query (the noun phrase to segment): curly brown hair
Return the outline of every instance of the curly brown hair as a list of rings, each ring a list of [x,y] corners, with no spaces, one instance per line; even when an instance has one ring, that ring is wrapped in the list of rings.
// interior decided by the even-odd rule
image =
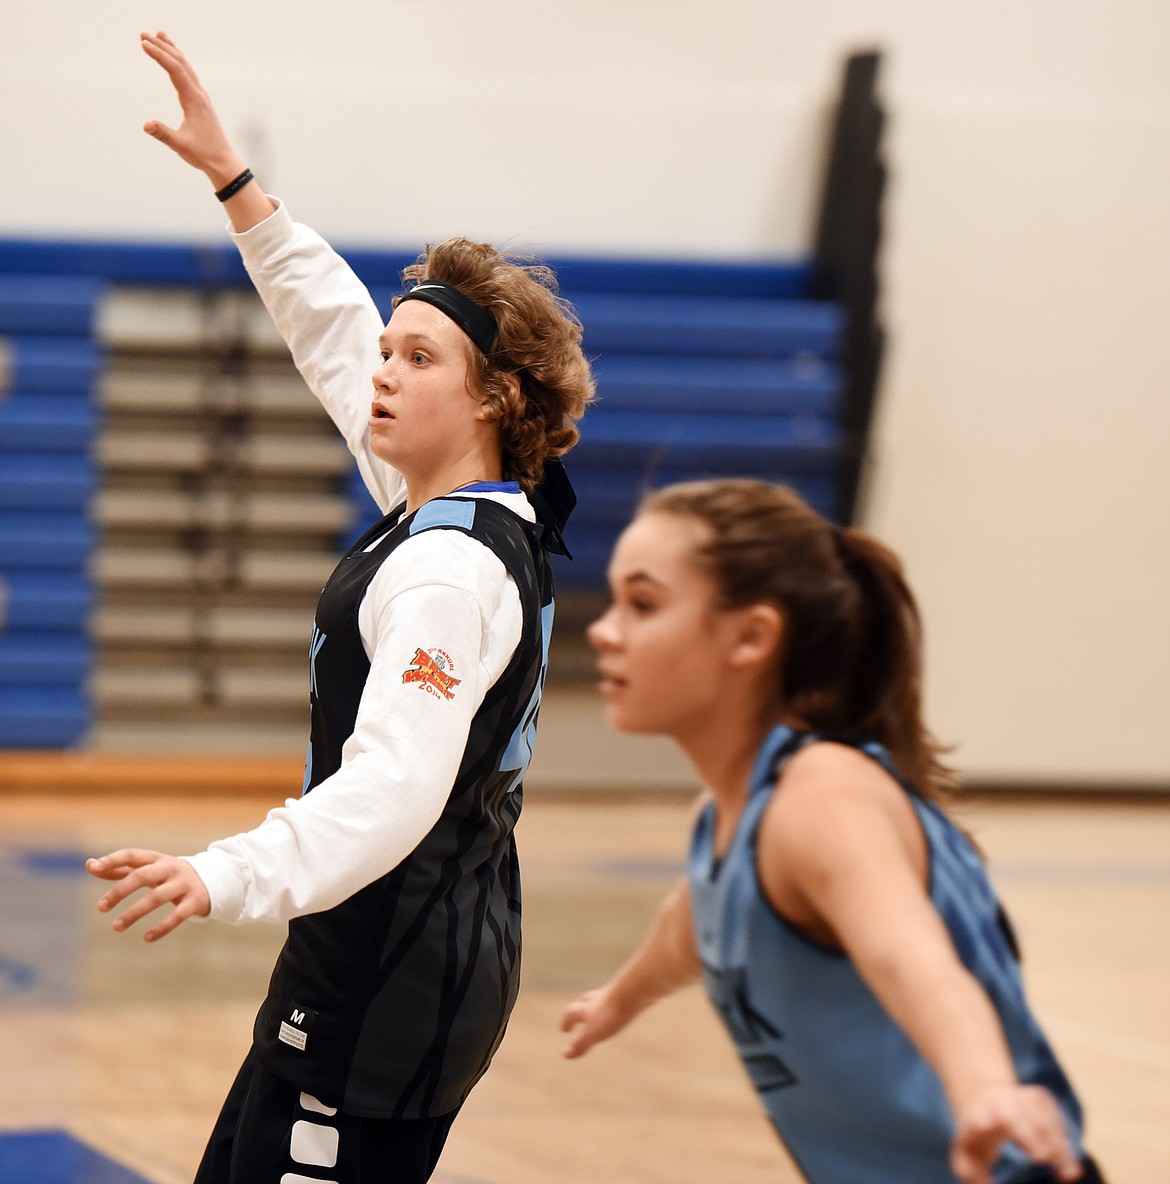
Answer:
[[[571,306],[560,296],[554,271],[534,259],[501,253],[491,245],[456,237],[428,247],[403,273],[404,285],[430,280],[450,284],[491,313],[497,324],[496,342],[488,357],[473,347],[477,378],[486,396],[490,414],[500,425],[505,478],[517,481],[527,492],[540,485],[546,460],[562,456],[579,440],[577,423],[594,397],[594,379],[581,347],[582,326]]]

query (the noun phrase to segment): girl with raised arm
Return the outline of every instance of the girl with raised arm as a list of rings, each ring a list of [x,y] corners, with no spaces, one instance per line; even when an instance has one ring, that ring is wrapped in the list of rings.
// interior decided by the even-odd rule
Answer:
[[[707,789],[694,830],[686,878],[664,904],[645,942],[610,982],[572,1002],[562,1019],[571,1059],[619,1031],[657,998],[701,978],[779,1135],[810,1184],[1028,1184],[1101,1178],[1081,1147],[1081,1107],[1024,997],[1013,939],[977,851],[943,808],[950,777],[920,716],[921,646],[917,611],[895,555],[866,533],[834,527],[786,489],[754,481],[726,480],[669,487],[649,496],[617,544],[610,567],[611,606],[591,627],[609,721],[621,731],[670,735],[687,754]]]
[[[151,120],[144,129],[206,175],[227,213],[245,264],[300,370],[342,432],[384,517],[349,549],[320,595],[310,645],[311,732],[302,796],[274,809],[259,826],[186,858],[128,848],[89,862],[91,874],[114,882],[98,903],[107,912],[140,891],[112,924],[122,931],[162,906],[173,906],[144,936],[155,941],[195,915],[229,922],[288,921],[288,937],[255,1024],[253,1046],[228,1096],[196,1177],[198,1184],[274,1184],[310,1178],[345,1184],[422,1184],[433,1171],[452,1121],[501,1041],[519,984],[520,886],[513,833],[534,738],[552,621],[550,550],[563,549],[560,532],[573,497],[556,459],[570,448],[593,387],[577,321],[544,268],[506,258],[487,245],[456,238],[428,249],[404,275],[406,287],[385,325],[364,286],[327,244],[263,192],[227,139],[206,92],[173,40],[160,33],[141,37],[143,49],[170,76],[183,112],[178,130]]]

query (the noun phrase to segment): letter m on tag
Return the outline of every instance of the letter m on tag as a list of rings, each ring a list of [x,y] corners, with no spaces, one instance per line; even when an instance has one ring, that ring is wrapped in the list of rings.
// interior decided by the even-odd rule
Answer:
[[[299,1051],[305,1051],[311,1031],[317,1017],[317,1012],[307,1008],[302,1008],[294,1003],[290,1007],[288,1020],[281,1020],[277,1034],[277,1040]]]

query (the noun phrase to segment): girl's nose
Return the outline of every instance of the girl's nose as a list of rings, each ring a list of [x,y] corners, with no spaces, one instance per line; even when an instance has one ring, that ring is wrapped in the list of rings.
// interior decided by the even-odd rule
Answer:
[[[396,389],[396,373],[392,363],[392,359],[385,359],[375,370],[372,375],[372,380],[375,391],[390,390]]]
[[[586,637],[589,643],[598,651],[614,648],[618,643],[618,638],[612,617],[613,609],[606,610],[586,628]]]

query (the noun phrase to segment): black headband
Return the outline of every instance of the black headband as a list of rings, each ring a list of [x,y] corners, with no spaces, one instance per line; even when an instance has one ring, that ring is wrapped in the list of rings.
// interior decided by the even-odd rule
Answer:
[[[400,296],[398,302],[414,299],[421,300],[437,308],[458,325],[485,356],[490,355],[496,338],[497,326],[491,313],[453,286],[438,281],[424,280]]]

